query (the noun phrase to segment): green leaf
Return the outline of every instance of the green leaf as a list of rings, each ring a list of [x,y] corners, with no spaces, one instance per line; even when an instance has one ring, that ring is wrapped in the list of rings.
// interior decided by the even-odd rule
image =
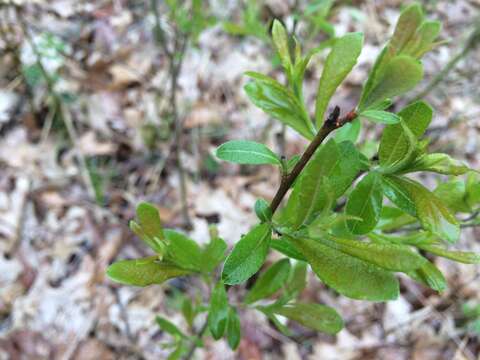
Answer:
[[[390,176],[389,181],[408,195],[412,202],[415,204],[416,214],[424,229],[451,243],[457,242],[460,232],[459,225],[453,214],[449,210],[445,204],[436,196],[422,185],[417,182],[402,176]]]
[[[286,336],[292,336],[292,331],[278,319],[278,317],[267,307],[258,307],[257,305],[256,309],[264,313],[267,317],[275,326],[280,332]]]
[[[291,91],[273,79],[258,73],[249,72],[245,74],[255,79],[245,85],[245,90],[248,96],[253,103],[269,115],[289,126],[306,138],[312,140],[316,133],[315,129],[304,106],[295,97]]]
[[[412,172],[425,171],[433,172],[446,175],[461,175],[467,173],[471,169],[460,161],[453,159],[446,154],[440,153],[433,153],[431,154],[427,154],[419,157],[414,161],[406,168],[404,169],[403,173],[408,173]]]
[[[268,164],[279,165],[281,164],[280,160],[276,154],[264,145],[253,141],[237,140],[233,140],[225,143],[218,147],[216,151],[216,156],[223,160],[241,164]]]
[[[366,110],[359,114],[360,116],[377,123],[388,124],[395,124],[399,122],[400,122],[401,118],[396,114],[390,112],[379,110]]]
[[[190,298],[186,296],[183,298],[181,310],[185,320],[191,329],[193,325],[194,320],[197,314],[196,315],[196,310]]]
[[[227,293],[226,293],[224,285],[220,280],[216,285],[212,292],[210,302],[210,306],[208,315],[207,320],[208,327],[214,339],[217,340],[221,338],[225,332],[227,326],[227,322],[229,309]]]
[[[383,199],[383,193],[381,185],[381,177],[379,173],[375,172],[371,172],[361,180],[349,196],[346,206],[346,211],[347,215],[356,217],[362,220],[348,219],[346,223],[349,230],[354,234],[365,234],[374,229],[379,220],[381,212]]]
[[[266,298],[272,295],[282,287],[287,279],[289,275],[291,266],[288,259],[282,259],[273,265],[265,272],[259,277],[252,288],[248,293],[245,299],[245,303],[249,304],[253,303],[261,299]]]
[[[256,226],[248,233],[239,240],[225,262],[222,274],[222,278],[225,284],[232,285],[239,284],[247,280],[259,270],[266,258],[269,249],[271,237],[271,227],[267,222]]]
[[[420,231],[403,235],[388,235],[381,233],[375,233],[373,232],[367,235],[370,239],[376,243],[385,244],[385,243],[389,244],[391,243],[400,245],[404,245],[417,246],[420,244],[427,244],[435,241],[436,237],[428,232],[424,232]]]
[[[288,39],[287,33],[281,22],[276,19],[273,21],[272,32],[272,36],[273,42],[278,53],[280,57],[283,66],[288,72],[292,66],[291,59],[289,50]]]
[[[412,278],[417,281],[427,286],[428,286],[434,290],[441,292],[445,290],[447,286],[446,280],[441,272],[435,265],[430,262],[425,263],[421,268],[407,274]]]
[[[418,247],[424,250],[439,256],[458,262],[468,264],[476,264],[480,263],[480,254],[475,253],[471,252],[455,251],[448,250],[437,246],[425,244],[419,244]]]
[[[416,208],[415,204],[408,191],[397,182],[395,177],[391,177],[388,175],[382,177],[382,184],[383,192],[388,199],[394,204],[407,213],[412,216],[416,216]]]
[[[356,63],[361,51],[363,43],[363,34],[359,33],[349,33],[340,38],[336,39],[328,56],[325,63],[319,83],[317,94],[315,116],[317,128],[321,128],[324,120],[324,115],[331,97],[337,88],[342,82]]]
[[[186,335],[174,324],[168,320],[163,317],[159,316],[156,316],[156,322],[161,329],[166,332],[175,337],[182,338],[186,338]]]
[[[348,141],[354,143],[356,142],[359,136],[361,130],[361,126],[360,119],[357,118],[351,122],[347,123],[337,130],[335,131],[334,135],[333,135],[336,142],[339,143],[346,141]]]
[[[166,359],[167,360],[179,360],[185,351],[184,343],[181,341],[176,344],[175,349],[174,351],[170,353]]]
[[[397,230],[401,227],[406,225],[415,223],[417,220],[416,218],[406,213],[402,210],[396,207],[388,206],[383,205],[381,216],[379,223],[377,225],[377,229],[384,231],[388,231]]]
[[[163,241],[165,238],[158,210],[153,204],[142,202],[137,206],[136,213],[139,224],[132,220],[129,225],[131,230],[149,246],[153,250],[158,254],[163,255],[165,248]]]
[[[201,271],[204,266],[203,252],[197,243],[183,234],[167,228],[164,233],[168,243],[166,259],[183,268],[195,271]]]
[[[309,303],[293,303],[278,308],[274,308],[272,312],[286,317],[306,327],[322,332],[330,334],[337,334],[344,326],[343,321],[339,314],[332,308],[324,305]]]
[[[394,33],[390,42],[392,46],[397,52],[401,52],[402,50],[416,33],[417,29],[421,24],[424,18],[423,12],[419,4],[412,4],[404,9],[401,13],[396,26]]]
[[[453,212],[472,212],[472,208],[469,203],[468,200],[467,184],[462,180],[457,178],[453,178],[447,182],[440,183],[434,191],[434,194],[444,202],[449,208]]]
[[[143,231],[148,237],[152,238],[156,237],[162,240],[165,238],[158,210],[153,204],[142,202],[137,206],[136,213],[140,225]]]
[[[297,296],[306,287],[307,283],[307,262],[303,261],[297,261],[294,265],[286,285],[286,289],[287,293],[294,295],[292,296]]]
[[[417,58],[421,58],[425,53],[431,50],[435,46],[434,42],[440,33],[442,26],[439,21],[424,21],[421,25],[417,30],[414,37],[407,43],[403,50],[403,52]]]
[[[427,261],[423,257],[411,250],[408,246],[383,243],[385,244],[369,243],[363,242],[356,240],[338,238],[326,234],[322,237],[314,239],[328,246],[344,253],[350,255],[387,270],[397,272],[408,272],[420,268]]]
[[[238,346],[240,342],[241,338],[241,326],[240,319],[238,315],[236,310],[232,307],[230,307],[228,314],[227,328],[226,335],[229,346],[234,351]]]
[[[165,253],[166,249],[166,245],[160,238],[147,236],[140,225],[133,220],[129,221],[129,229],[134,233],[142,240],[155,252],[161,259]]]
[[[403,130],[401,124],[395,124],[386,126],[381,139],[379,150],[379,157],[380,165],[384,167],[399,162],[409,153],[409,149],[412,145],[409,139],[409,134]],[[432,118],[433,112],[432,108],[425,102],[421,101],[417,101],[409,105],[400,111],[398,114],[402,119],[404,124],[408,127],[416,138],[418,138],[422,136],[430,123]]]
[[[478,174],[473,173],[469,173],[467,176],[467,180],[465,185],[466,189],[466,200],[467,204],[471,207],[474,207],[480,204],[480,181],[478,175]]]
[[[401,95],[415,87],[420,82],[423,77],[423,66],[419,61],[409,56],[404,55],[400,55],[395,57],[386,64],[383,72],[377,83],[371,89],[359,105],[359,113],[381,102],[386,99]]]
[[[271,247],[276,250],[290,258],[303,261],[306,261],[306,259],[295,247],[288,239],[288,237],[283,236],[279,238],[271,241]]]
[[[112,280],[127,285],[140,286],[142,287],[154,284],[160,284],[171,278],[187,275],[191,273],[191,271],[180,268],[172,264],[157,261],[157,256],[139,259],[118,261],[110,265],[107,270],[107,275]]]
[[[308,65],[311,59],[314,55],[322,50],[328,46],[325,40],[320,46],[310,50],[305,56],[301,57],[301,47],[299,43],[295,37],[293,39],[295,43],[295,62],[293,66],[292,71],[287,71],[287,75],[289,83],[292,88],[294,94],[299,101],[303,103],[304,99],[303,94],[303,85],[305,72]]]
[[[360,171],[365,168],[365,163],[363,157],[358,151],[353,144],[349,142],[345,142],[338,144],[332,139],[317,150],[305,167],[295,184],[293,190],[283,211],[280,217],[281,224],[287,224],[294,229],[311,221],[317,214],[330,208],[333,202],[345,192]]]
[[[299,155],[294,155],[288,160],[286,165],[287,169],[288,173],[289,172],[293,169],[300,159],[302,157]]]
[[[392,273],[335,249],[325,245],[318,241],[308,238],[296,238],[291,240],[292,242],[305,257],[312,268],[321,281],[341,294],[354,299],[376,301],[384,301],[396,299],[399,293],[399,285]]]
[[[270,207],[268,203],[263,199],[259,199],[255,202],[254,209],[256,214],[260,221],[264,222],[268,222],[271,221],[273,215]]]
[[[225,253],[227,249],[227,245],[225,241],[218,237],[213,237],[204,249],[202,253],[202,270],[207,273],[214,271],[215,269],[225,257]]]

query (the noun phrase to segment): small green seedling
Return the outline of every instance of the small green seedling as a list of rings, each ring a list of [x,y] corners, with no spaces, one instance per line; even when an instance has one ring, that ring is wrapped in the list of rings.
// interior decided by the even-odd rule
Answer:
[[[262,313],[286,335],[292,334],[289,327],[279,320],[280,316],[320,332],[335,334],[344,327],[343,319],[334,308],[322,304],[302,302],[298,297],[306,285],[308,268],[312,269],[320,281],[338,293],[352,299],[380,302],[396,299],[399,295],[399,282],[396,273],[401,273],[439,292],[447,288],[446,280],[438,268],[426,257],[426,253],[465,263],[480,263],[480,255],[449,249],[459,239],[461,227],[472,223],[472,219],[464,223],[454,215],[458,212],[475,213],[480,203],[480,183],[475,173],[465,165],[444,154],[427,152],[428,141],[423,136],[432,119],[433,109],[424,101],[412,102],[396,113],[388,110],[395,99],[413,89],[423,78],[422,56],[436,45],[441,26],[438,22],[426,20],[420,6],[415,4],[405,8],[401,14],[394,33],[379,55],[365,83],[358,105],[345,111],[336,107],[329,111],[331,97],[355,65],[363,47],[363,34],[351,33],[335,39],[327,56],[319,82],[313,119],[305,104],[303,93],[304,73],[314,52],[303,55],[298,42],[292,55],[287,34],[280,22],[274,21],[272,32],[274,42],[288,81],[287,86],[266,75],[252,72],[246,73],[251,80],[244,89],[252,102],[269,115],[296,131],[310,143],[302,154],[285,160],[263,144],[242,140],[229,141],[216,149],[217,158],[236,163],[278,167],[283,179],[271,203],[259,198],[255,206],[258,222],[249,232],[241,236],[227,255],[227,244],[213,231],[209,244],[202,247],[182,233],[163,228],[155,205],[143,203],[137,207],[137,221],[131,223],[132,230],[156,253],[148,258],[118,261],[106,270],[110,278],[124,284],[143,286],[160,283],[178,276],[198,276],[212,286],[209,294],[203,296],[203,301],[183,312],[191,332],[187,335],[164,319],[158,319],[159,326],[176,339],[177,346],[171,358],[190,358],[206,333],[217,339],[225,338],[233,350],[238,346],[241,336],[239,312],[254,311]],[[375,160],[370,160],[354,145],[362,121],[371,121],[384,127]],[[432,172],[456,177],[431,191],[409,175],[417,172]],[[240,301],[232,302],[228,293],[234,286],[244,286],[255,275],[256,279]],[[284,256],[269,266],[265,266],[268,255],[274,250]],[[195,317],[203,311],[208,311],[204,325]],[[335,130],[351,125],[343,134]],[[469,174],[465,182],[455,176]]]

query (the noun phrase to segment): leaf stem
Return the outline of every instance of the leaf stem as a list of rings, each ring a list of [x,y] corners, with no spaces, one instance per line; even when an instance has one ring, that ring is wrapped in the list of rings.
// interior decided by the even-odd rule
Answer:
[[[270,205],[273,214],[275,213],[282,200],[295,180],[301,173],[304,168],[317,149],[331,132],[354,120],[357,116],[356,112],[353,110],[347,113],[344,117],[340,117],[340,110],[338,105],[329,115],[322,127],[307,148],[300,159],[290,173],[285,177],[283,177],[280,185]]]
[[[195,340],[193,341],[192,342],[186,355],[185,354],[184,360],[189,360],[193,358],[194,353],[198,346],[198,341],[196,340],[200,340],[206,332],[208,323],[206,319],[204,323],[195,336]]]

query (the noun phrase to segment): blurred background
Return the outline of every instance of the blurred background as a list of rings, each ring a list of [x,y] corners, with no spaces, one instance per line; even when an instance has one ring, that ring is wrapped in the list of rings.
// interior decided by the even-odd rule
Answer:
[[[116,0],[2,0],[0,8],[0,359],[164,359],[170,350],[161,345],[170,337],[155,324],[155,316],[160,313],[181,327],[186,325],[178,309],[184,297],[194,296],[195,280],[188,278],[145,288],[118,286],[105,277],[105,269],[114,259],[141,257],[150,252],[126,227],[138,201],[149,201],[157,205],[166,227],[184,229],[200,244],[209,241],[208,227],[213,223],[230,246],[256,221],[252,207],[257,197],[272,198],[280,179],[269,167],[243,167],[219,162],[214,155],[215,146],[233,138],[260,141],[288,156],[301,152],[306,144],[294,131],[286,130],[248,102],[243,90],[247,69],[264,73],[285,80],[268,36],[271,20],[278,17],[308,50],[352,30],[365,32],[365,45],[358,63],[331,102],[344,109],[354,107],[370,67],[392,30],[404,1],[391,0],[361,1],[284,0],[246,1],[220,0],[202,1],[202,16],[193,29],[172,24],[164,1]],[[435,259],[447,278],[450,287],[441,295],[403,278],[399,300],[385,304],[356,301],[337,296],[317,281],[311,281],[301,298],[333,304],[345,318],[346,326],[335,338],[294,326],[292,339],[281,335],[267,320],[249,312],[241,313],[243,338],[236,355],[222,342],[208,341],[196,354],[199,359],[478,359],[480,349],[480,286],[477,267]],[[478,169],[480,144],[480,25],[479,0],[423,0],[427,17],[443,21],[442,39],[448,41],[425,57],[426,77],[417,90],[395,104],[399,107],[417,96],[424,96],[436,110],[430,130],[431,149],[446,152]],[[306,97],[311,109],[326,50],[314,58],[307,74]],[[365,124],[359,148],[373,156],[382,126]],[[460,247],[479,252],[480,227],[464,228]],[[430,174],[421,181],[434,187],[441,179]]]

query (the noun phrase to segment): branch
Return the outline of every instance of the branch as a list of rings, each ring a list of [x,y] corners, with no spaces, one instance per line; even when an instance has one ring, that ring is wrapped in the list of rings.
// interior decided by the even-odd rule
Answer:
[[[281,184],[270,205],[273,214],[275,213],[282,200],[291,186],[302,171],[319,146],[320,146],[326,137],[333,131],[354,120],[357,116],[356,112],[353,110],[347,113],[344,117],[340,118],[340,110],[338,105],[330,114],[320,130],[304,152],[302,156],[288,176],[282,178]]]

